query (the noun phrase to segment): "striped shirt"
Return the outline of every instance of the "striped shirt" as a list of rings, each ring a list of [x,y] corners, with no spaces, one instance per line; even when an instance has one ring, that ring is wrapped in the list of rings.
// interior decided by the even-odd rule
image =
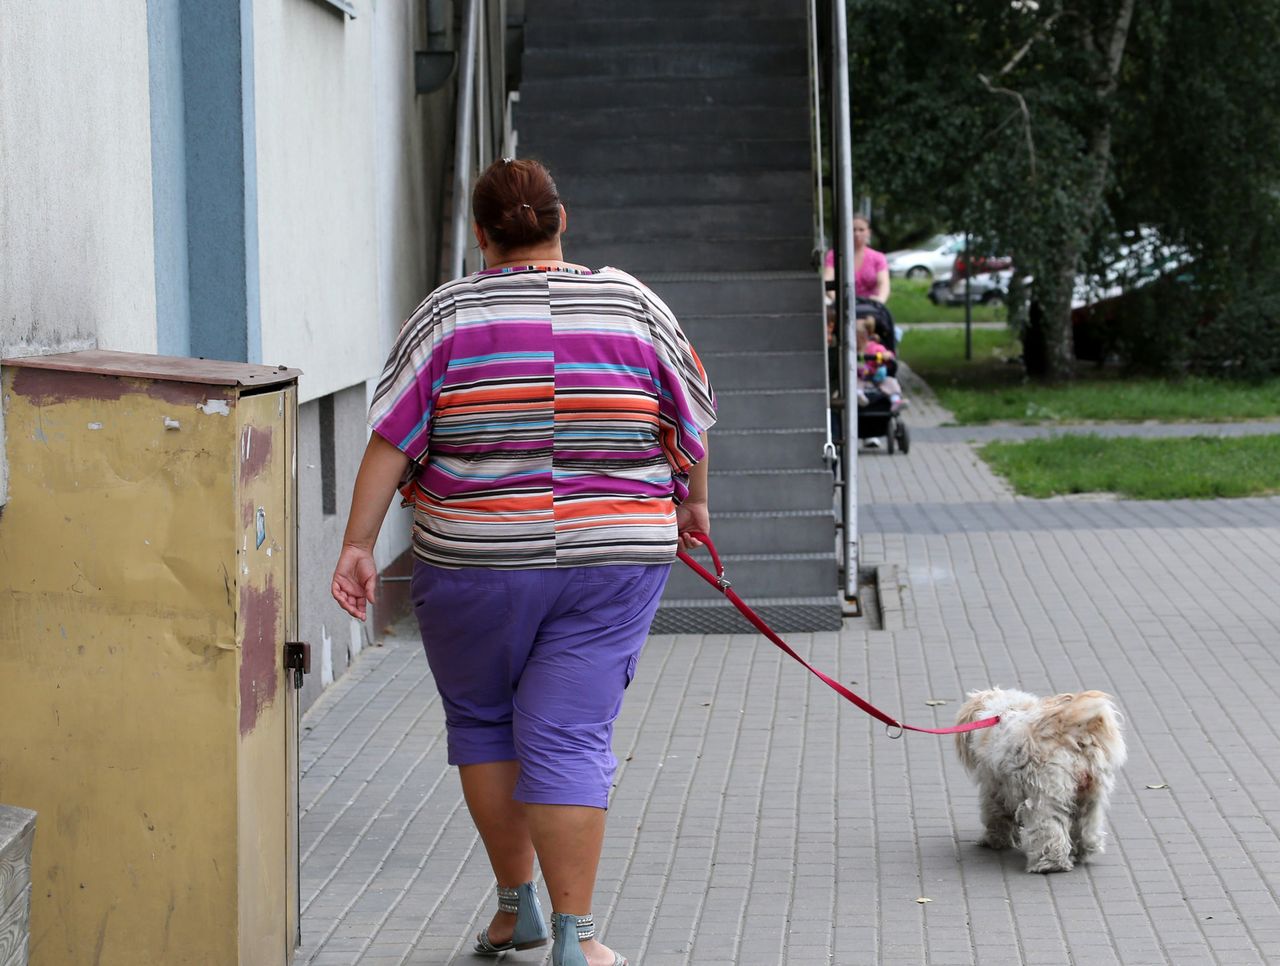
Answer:
[[[715,422],[715,399],[702,365],[666,304],[639,281],[612,267],[592,272],[532,266],[483,272],[447,283],[428,296],[404,325],[385,367],[372,404],[369,424],[420,466],[409,493],[415,508],[413,546],[418,559],[443,567],[539,568],[671,562],[676,550],[675,504],[687,496],[688,471],[706,455],[699,436]]]

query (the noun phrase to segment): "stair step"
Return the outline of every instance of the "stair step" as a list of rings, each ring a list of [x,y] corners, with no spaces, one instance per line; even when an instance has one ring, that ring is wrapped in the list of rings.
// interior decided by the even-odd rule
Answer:
[[[815,323],[812,330],[814,349],[806,351],[774,352],[738,352],[698,353],[717,391],[722,393],[733,390],[808,389],[825,390],[825,357],[820,348],[823,333]]]
[[[785,15],[805,18],[807,7],[801,0],[716,0],[712,2],[692,2],[686,0],[565,0],[538,0],[527,7],[527,18],[530,23],[546,19],[557,22],[629,20],[638,18],[668,20],[734,17],[740,19],[770,19]]]
[[[651,206],[663,204],[732,204],[755,198],[766,198],[781,201],[790,200],[800,205],[810,206],[814,184],[808,170],[795,169],[773,171],[688,173],[657,173],[629,171],[624,179],[610,173],[579,171],[573,174],[555,171],[561,195],[572,216],[579,207],[598,206],[602,207]]]
[[[597,78],[559,78],[548,80],[532,77],[526,72],[520,88],[518,123],[523,118],[544,112],[574,110],[621,110],[630,107],[667,108],[700,107],[760,107],[783,108],[801,113],[808,122],[809,87],[805,77],[618,78],[603,86]]]
[[[803,426],[821,428],[826,408],[826,393],[821,389],[816,390],[746,391],[717,391],[718,413],[717,426],[727,430],[738,429],[770,429]]]
[[[605,138],[624,142],[656,139],[690,141],[709,141],[768,137],[772,140],[803,140],[809,137],[809,117],[788,107],[733,107],[690,105],[671,107],[625,107],[617,109],[598,108],[588,111],[571,106],[567,110],[563,105],[548,111],[535,111],[522,104],[513,119],[518,130],[527,128],[538,131],[554,131],[557,137],[575,141],[591,138]]]
[[[689,270],[713,269],[723,264],[725,254],[736,241],[737,246],[732,255],[735,264],[747,270],[761,270],[778,266],[800,267],[808,258],[812,240],[807,236],[753,239],[747,245],[736,239],[708,237],[699,239],[690,238],[601,241],[589,243],[566,242],[566,251],[571,253],[570,257],[594,266],[613,266],[639,276],[679,264]]]
[[[736,273],[702,279],[666,277],[645,278],[646,282],[664,301],[681,321],[693,316],[715,316],[738,317],[746,315],[803,314],[808,320],[802,330],[806,335],[817,330],[823,314],[821,282],[816,272],[809,273],[806,266],[795,274],[785,277],[754,277],[745,273]],[[726,348],[740,350],[748,346],[736,345]],[[766,346],[749,346],[760,350]]]
[[[737,350],[746,344],[763,351],[803,351],[812,346],[814,322],[813,313],[706,315],[678,315],[682,327],[699,353]]]
[[[808,208],[793,203],[749,202],[745,200],[734,204],[698,205],[671,205],[621,208],[611,207],[577,207],[570,213],[569,230],[573,244],[644,237],[664,239],[722,237],[764,238],[807,236],[812,229]]]
[[[751,469],[736,471],[719,471],[713,454],[710,465],[709,487],[715,507],[722,512],[760,512],[829,509],[832,505],[833,479],[829,469]]]
[[[651,628],[651,634],[733,634],[757,636],[761,633],[743,617],[732,604],[725,600],[686,601],[664,598]],[[762,603],[754,599],[746,603],[776,634],[805,633],[840,631],[843,615],[839,597],[832,595],[818,598],[783,600],[773,603]]]
[[[689,173],[707,175],[729,171],[740,173],[775,170],[795,171],[809,163],[809,140],[733,139],[718,141],[670,141],[662,139],[646,142],[596,138],[585,142],[560,136],[557,132],[521,129],[521,156],[538,159],[548,166],[555,178],[571,183],[576,176],[609,170],[616,178],[636,171],[664,175]]]
[[[720,553],[726,574],[736,592],[749,603],[752,597],[812,597],[835,592],[839,585],[838,565],[833,546],[829,553],[811,553],[740,555]],[[709,600],[721,594],[686,566],[678,565],[673,570],[663,597],[675,600]]]
[[[524,75],[545,78],[613,78],[624,77],[647,78],[769,76],[807,76],[808,56],[804,46],[793,44],[764,45],[758,44],[691,44],[657,47],[635,46],[594,49],[585,48],[551,50],[543,49],[525,50],[522,68]]]
[[[727,431],[718,426],[711,430],[710,444],[711,452],[710,465],[719,470],[744,470],[757,468],[766,460],[777,466],[818,470],[823,468],[822,454],[826,436],[821,428],[794,427],[783,430]]]
[[[808,25],[801,10],[798,16],[744,19],[725,15],[724,11],[716,10],[716,16],[697,18],[645,18],[638,15],[624,19],[555,20],[538,16],[528,18],[524,32],[525,51],[542,50],[563,51],[568,48],[589,47],[596,49],[614,47],[633,47],[640,43],[657,47],[674,45],[758,44],[762,45],[791,44],[803,50],[808,42]]]
[[[723,552],[806,553],[825,546],[834,547],[834,512],[828,511],[809,511],[786,514],[774,513],[740,513],[715,515],[713,522],[713,533],[718,549]]]

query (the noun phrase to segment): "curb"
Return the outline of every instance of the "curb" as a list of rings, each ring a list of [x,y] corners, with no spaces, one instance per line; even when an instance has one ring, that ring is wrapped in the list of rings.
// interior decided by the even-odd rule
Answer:
[[[887,631],[902,630],[907,627],[907,613],[905,597],[906,588],[899,578],[898,565],[891,563],[882,563],[875,566],[875,586],[880,615],[880,628]]]

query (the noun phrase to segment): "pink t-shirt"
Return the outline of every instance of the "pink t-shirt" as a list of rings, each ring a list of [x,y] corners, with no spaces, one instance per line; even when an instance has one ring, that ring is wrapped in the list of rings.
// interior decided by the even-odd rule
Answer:
[[[878,275],[880,271],[887,270],[887,260],[883,254],[871,248],[865,248],[861,265],[855,273],[855,293],[857,297],[875,297],[878,287]],[[829,249],[826,254],[826,266],[834,269],[835,261],[834,250]]]

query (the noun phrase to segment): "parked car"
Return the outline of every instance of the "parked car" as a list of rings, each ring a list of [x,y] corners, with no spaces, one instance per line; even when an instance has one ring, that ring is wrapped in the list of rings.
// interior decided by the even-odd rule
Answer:
[[[976,303],[987,304],[999,303],[1005,301],[1012,272],[1010,268],[996,272],[986,272],[974,275],[969,281],[969,290],[971,301]],[[966,289],[964,277],[948,274],[934,281],[926,297],[936,305],[964,305]]]
[[[956,256],[964,247],[964,236],[960,234],[940,234],[931,238],[918,248],[894,251],[887,254],[886,258],[891,276],[915,279],[930,279],[950,272]]]

